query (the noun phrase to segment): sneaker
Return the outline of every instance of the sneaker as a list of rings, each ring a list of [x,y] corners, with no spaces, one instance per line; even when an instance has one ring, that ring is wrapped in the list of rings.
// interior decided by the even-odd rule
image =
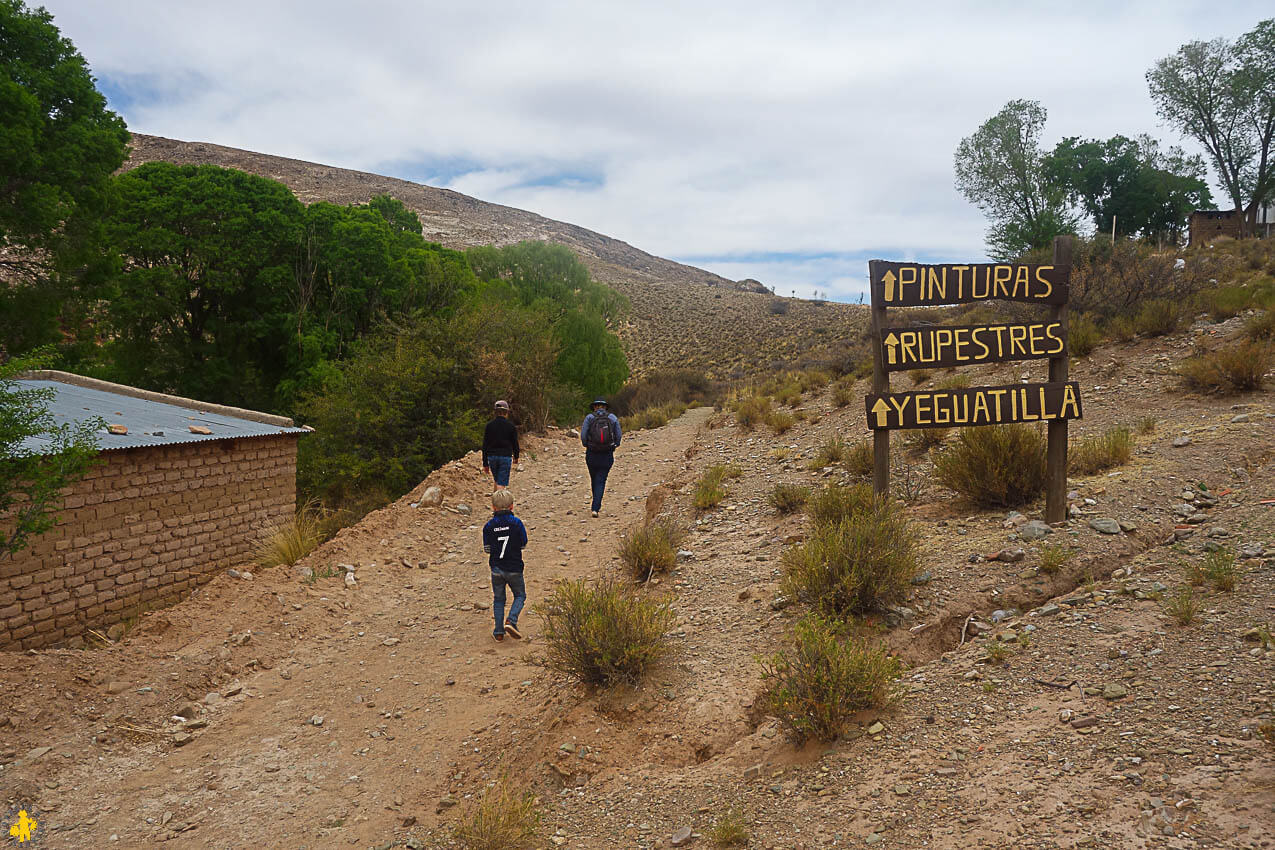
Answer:
[[[510,622],[506,622],[504,625],[505,632],[511,637],[515,639],[521,639],[521,634],[516,625]]]
[[[593,518],[597,518],[599,516],[599,512],[595,510],[590,512]]]
[[[494,634],[493,636],[495,641],[499,642],[503,641],[504,637],[503,633],[499,634]]]

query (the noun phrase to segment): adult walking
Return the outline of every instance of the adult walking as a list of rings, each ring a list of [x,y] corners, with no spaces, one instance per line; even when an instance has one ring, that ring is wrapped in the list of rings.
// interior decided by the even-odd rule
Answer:
[[[512,467],[519,462],[520,452],[517,428],[509,419],[510,408],[507,401],[500,400],[495,402],[494,416],[485,429],[482,450],[482,465],[484,472],[491,472],[497,491],[507,488]]]
[[[598,517],[607,480],[614,461],[614,452],[622,438],[620,423],[616,416],[610,413],[606,400],[598,398],[591,405],[591,411],[585,418],[580,431],[581,440],[586,450],[585,458],[591,481],[592,495],[591,513],[593,517]]]

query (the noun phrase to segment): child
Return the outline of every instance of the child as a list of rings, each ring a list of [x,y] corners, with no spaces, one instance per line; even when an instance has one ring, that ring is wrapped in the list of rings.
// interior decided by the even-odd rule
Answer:
[[[501,642],[507,632],[514,639],[522,638],[516,622],[526,600],[522,552],[528,541],[525,525],[512,512],[514,497],[509,489],[499,489],[492,496],[493,516],[482,529],[483,549],[489,554],[493,592],[493,611],[495,620],[494,639]],[[507,620],[504,616],[507,586],[512,590],[514,597]]]

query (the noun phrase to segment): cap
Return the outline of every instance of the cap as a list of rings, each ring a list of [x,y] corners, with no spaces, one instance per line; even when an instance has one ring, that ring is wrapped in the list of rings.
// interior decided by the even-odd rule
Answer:
[[[605,406],[609,406],[607,401],[602,398],[597,398],[591,403],[590,407]]]
[[[494,405],[495,409],[504,410],[509,410],[509,403],[504,400],[497,400]]]

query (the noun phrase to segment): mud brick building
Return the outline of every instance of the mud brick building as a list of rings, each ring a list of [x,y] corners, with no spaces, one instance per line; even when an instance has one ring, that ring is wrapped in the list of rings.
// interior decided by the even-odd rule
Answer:
[[[179,599],[219,570],[248,562],[262,529],[289,518],[294,510],[297,440],[305,431],[286,418],[189,400],[52,371],[31,373],[18,382],[24,387],[53,390],[52,416],[61,423],[100,417],[108,425],[125,426],[128,433],[99,432],[100,461],[67,492],[57,526],[14,557],[0,560],[0,649],[21,649],[76,641],[88,628],[103,630],[139,612]],[[21,448],[36,453],[47,450],[47,443],[33,437]]]
[[[1189,220],[1189,245],[1193,247],[1208,243],[1219,237],[1224,236],[1234,239],[1240,238],[1242,232],[1243,214],[1234,210],[1197,210],[1192,213]],[[1255,212],[1253,221],[1249,229],[1250,235],[1261,238],[1269,238],[1275,234],[1275,202],[1270,202],[1258,208]]]

